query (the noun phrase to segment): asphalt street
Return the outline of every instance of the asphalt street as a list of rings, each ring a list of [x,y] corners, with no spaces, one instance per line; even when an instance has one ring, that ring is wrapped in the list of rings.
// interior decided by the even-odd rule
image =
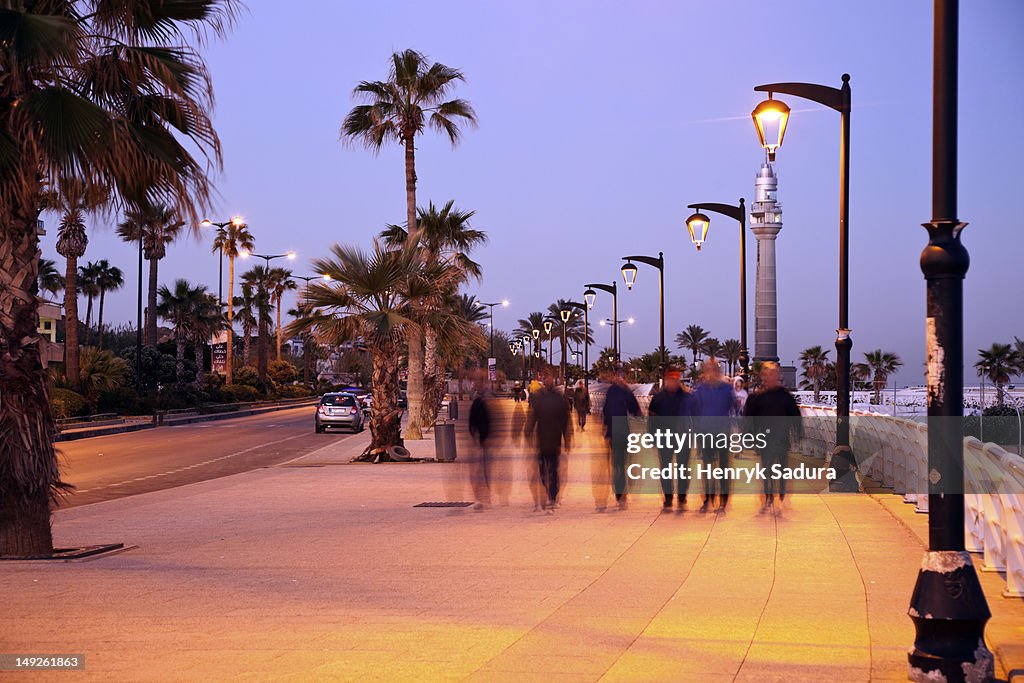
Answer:
[[[330,431],[324,434],[314,434],[313,405],[247,417],[167,427],[59,443],[57,447],[63,481],[75,487],[61,503],[59,507],[70,507],[169,488],[280,464],[336,441],[351,437],[347,431]]]

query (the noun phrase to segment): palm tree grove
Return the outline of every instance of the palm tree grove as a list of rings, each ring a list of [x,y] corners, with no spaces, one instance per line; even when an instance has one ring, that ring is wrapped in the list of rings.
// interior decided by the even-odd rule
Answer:
[[[1024,320],[1014,296],[1024,243],[1013,198],[1024,138],[1016,134],[1024,103],[1015,78],[1024,59],[1023,2],[838,3],[792,0],[778,13],[752,1],[625,4],[267,2],[263,0],[7,0],[0,3],[0,585],[0,673],[19,681],[77,671],[102,681],[767,680],[804,681],[1011,681],[1024,667]]]

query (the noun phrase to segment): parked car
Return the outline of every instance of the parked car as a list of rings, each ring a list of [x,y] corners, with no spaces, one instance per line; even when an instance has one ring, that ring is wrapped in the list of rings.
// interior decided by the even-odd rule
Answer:
[[[354,432],[362,431],[364,427],[364,414],[361,400],[353,394],[340,392],[333,392],[322,395],[315,414],[315,433],[322,433],[329,427],[342,427],[350,429]]]

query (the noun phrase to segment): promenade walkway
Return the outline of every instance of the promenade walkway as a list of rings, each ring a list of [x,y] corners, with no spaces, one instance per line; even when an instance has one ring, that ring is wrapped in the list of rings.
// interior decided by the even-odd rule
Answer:
[[[634,496],[628,511],[594,513],[588,460],[601,452],[595,424],[581,435],[569,459],[569,484],[561,508],[553,516],[535,513],[525,481],[528,461],[510,452],[504,466],[515,478],[507,507],[499,503],[484,510],[412,507],[424,501],[472,500],[463,466],[442,463],[346,464],[369,436],[350,439],[277,467],[58,512],[54,527],[59,545],[122,542],[139,546],[121,554],[74,564],[0,564],[5,603],[0,628],[0,652],[85,654],[87,672],[25,675],[25,680],[196,680],[823,681],[904,680],[913,627],[905,612],[922,555],[923,518],[868,495],[798,495],[778,517],[758,515],[755,495],[735,496],[726,515],[661,514],[659,496]],[[1024,604],[1008,600],[992,606],[998,675],[1024,665],[1023,653],[1011,644],[1024,642]],[[432,455],[432,442],[410,443],[414,455]]]

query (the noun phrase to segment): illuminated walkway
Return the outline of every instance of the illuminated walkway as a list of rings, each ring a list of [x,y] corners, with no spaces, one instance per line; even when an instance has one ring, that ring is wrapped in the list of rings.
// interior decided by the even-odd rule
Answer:
[[[292,464],[64,511],[56,515],[57,540],[65,545],[120,541],[140,546],[126,553],[76,565],[0,565],[6,612],[0,623],[0,651],[85,653],[88,670],[98,679],[167,680],[667,680],[903,680],[914,628],[905,614],[923,549],[918,534],[925,522],[894,497],[887,501],[865,496],[797,496],[780,518],[758,516],[755,496],[736,496],[726,516],[661,514],[658,496],[634,496],[629,511],[595,514],[591,495],[589,457],[598,452],[594,432],[588,431],[570,457],[570,484],[561,509],[553,517],[533,512],[522,459],[510,458],[505,471],[515,476],[510,505],[482,511],[412,507],[419,502],[471,499],[461,466],[446,464],[345,465],[363,437],[312,453]],[[989,630],[999,654],[1020,668],[1023,654],[999,643],[1024,642],[1024,604],[1009,600],[998,604]],[[413,454],[433,451],[430,445],[415,444]]]

